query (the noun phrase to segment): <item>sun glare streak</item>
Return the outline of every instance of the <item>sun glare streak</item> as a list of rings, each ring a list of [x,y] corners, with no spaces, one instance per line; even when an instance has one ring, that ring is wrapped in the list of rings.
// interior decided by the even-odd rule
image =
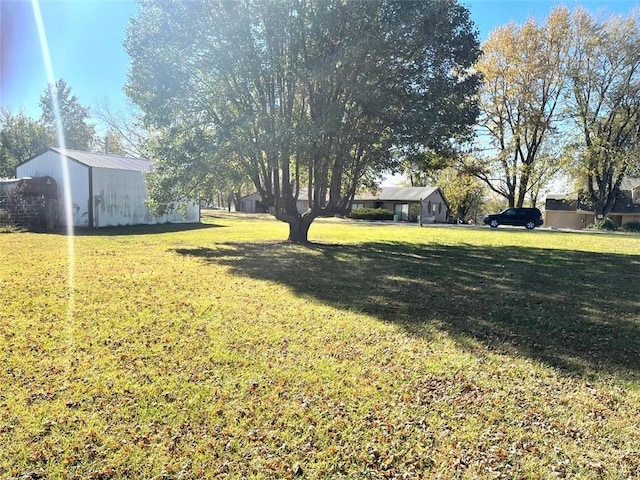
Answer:
[[[75,303],[74,274],[75,269],[74,258],[74,233],[72,203],[70,183],[70,177],[68,167],[68,159],[62,156],[61,163],[64,210],[67,238],[67,264],[68,268],[67,277],[67,291],[68,295],[67,320],[73,319]],[[55,124],[58,144],[62,149],[66,148],[66,144],[64,136],[62,121],[56,88],[55,87],[56,82],[48,43],[39,2],[39,0],[31,0],[32,9],[38,33],[42,55],[51,94],[55,120]]]

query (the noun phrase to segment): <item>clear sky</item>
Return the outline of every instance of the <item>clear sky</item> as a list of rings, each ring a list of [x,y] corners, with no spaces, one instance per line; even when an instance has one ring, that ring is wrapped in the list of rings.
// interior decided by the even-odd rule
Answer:
[[[55,80],[63,77],[82,105],[93,106],[106,101],[114,105],[122,104],[126,99],[122,91],[125,82],[129,59],[122,45],[128,20],[138,12],[134,1],[124,0],[40,0],[40,8],[48,43]],[[40,117],[39,99],[46,88],[48,82],[32,7],[30,0],[0,0],[0,47],[1,59],[0,104],[16,112],[21,109],[31,117]]]
[[[106,102],[116,108],[126,102],[122,90],[125,83],[129,60],[122,44],[128,19],[138,13],[134,0],[40,0],[39,3],[48,42],[55,79],[63,78],[83,105],[91,107]],[[14,112],[23,111],[34,119],[40,116],[39,99],[47,85],[47,77],[31,2],[27,0],[0,0],[0,104]],[[512,21],[523,24],[528,17],[545,18],[554,6],[562,4],[572,9],[581,6],[596,14],[617,13],[626,14],[634,8],[640,8],[640,0],[469,0],[461,0],[469,9],[483,42],[494,28]]]

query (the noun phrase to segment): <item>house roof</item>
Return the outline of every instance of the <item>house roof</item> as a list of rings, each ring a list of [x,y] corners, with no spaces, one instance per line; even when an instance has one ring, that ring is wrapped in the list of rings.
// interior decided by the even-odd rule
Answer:
[[[545,205],[545,210],[592,212],[594,209],[591,200],[583,197],[579,199],[577,195],[555,195],[551,194],[546,196]],[[628,178],[627,183],[623,183],[612,207],[610,213],[615,214],[640,213],[640,202],[634,199],[632,190],[640,187],[640,184],[637,183],[640,179]],[[628,187],[623,189],[622,186]],[[636,187],[632,187],[635,183]]]
[[[439,190],[438,187],[427,186],[429,187],[380,187],[377,192],[363,192],[355,195],[354,201],[388,201],[411,202],[418,202],[428,197],[435,192]],[[298,200],[304,201],[308,200],[308,191],[305,189],[301,189],[298,196]],[[247,198],[259,194],[255,191],[253,194],[247,195],[241,198]]]
[[[639,187],[640,187],[640,178],[632,177],[625,177],[622,181],[620,186],[620,190],[622,191],[627,190],[633,190]]]
[[[551,194],[547,195],[545,203],[545,210],[572,211],[576,211],[579,207],[579,203],[577,197],[570,195],[557,195]]]
[[[426,198],[439,189],[436,187],[429,186],[425,187],[386,187],[382,188],[379,196],[380,200],[393,200],[420,201]]]
[[[381,187],[378,191],[378,195],[372,194],[356,195],[354,200],[369,200],[373,199],[381,201],[397,201],[418,202],[426,198],[439,189],[436,187],[428,186],[426,187]]]
[[[106,154],[80,151],[50,147],[50,150],[90,167],[146,172],[151,169],[151,161],[146,159],[124,157]]]

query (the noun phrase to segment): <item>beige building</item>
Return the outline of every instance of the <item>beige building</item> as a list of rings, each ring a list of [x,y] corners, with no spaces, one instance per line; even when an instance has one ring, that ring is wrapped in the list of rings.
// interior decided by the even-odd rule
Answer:
[[[544,227],[554,228],[582,229],[595,222],[596,218],[594,213],[589,207],[578,200],[576,196],[564,195],[550,195],[546,197]],[[620,193],[611,211],[608,216],[619,228],[628,222],[640,222],[640,178],[628,178],[622,183]]]

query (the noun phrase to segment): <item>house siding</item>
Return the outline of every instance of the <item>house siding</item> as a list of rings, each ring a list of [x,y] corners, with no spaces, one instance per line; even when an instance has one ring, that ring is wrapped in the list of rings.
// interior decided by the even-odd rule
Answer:
[[[545,213],[544,226],[548,228],[557,228],[582,229],[591,223],[593,223],[594,215],[592,214],[586,214],[569,211],[561,211],[547,210]]]
[[[442,223],[448,221],[448,209],[447,204],[438,189],[422,201],[422,223]]]

